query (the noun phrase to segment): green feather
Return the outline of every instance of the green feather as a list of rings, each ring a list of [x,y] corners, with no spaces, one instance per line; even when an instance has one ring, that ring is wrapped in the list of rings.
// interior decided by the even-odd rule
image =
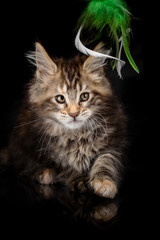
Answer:
[[[132,57],[129,49],[129,44],[128,43],[127,36],[126,32],[122,29],[122,33],[123,45],[125,53],[131,65],[138,74],[139,72],[139,70]]]
[[[117,56],[119,50],[119,46],[118,39],[122,36],[124,50],[129,61],[135,71],[139,73],[138,67],[136,65],[131,55],[129,47],[129,38],[130,32],[127,30],[130,29],[130,14],[126,3],[122,0],[91,0],[79,19],[79,25],[83,25],[83,29],[89,33],[90,38],[90,42],[95,40],[96,39],[101,37],[104,31],[104,29],[107,30],[108,35],[115,41],[116,45],[116,54]]]

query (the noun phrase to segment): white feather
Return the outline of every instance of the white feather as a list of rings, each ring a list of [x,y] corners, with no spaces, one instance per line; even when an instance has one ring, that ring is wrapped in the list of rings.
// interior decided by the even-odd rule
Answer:
[[[121,73],[121,69],[124,65],[125,63],[126,62],[120,59],[121,57],[121,52],[123,44],[122,39],[121,37],[119,41],[120,42],[121,42],[119,53],[119,54],[118,58],[115,57],[108,54],[106,54],[98,52],[91,50],[83,45],[80,39],[80,34],[82,29],[82,25],[79,29],[75,39],[75,45],[78,50],[83,53],[87,55],[90,55],[95,57],[108,58],[113,59],[118,61],[116,68],[119,76],[120,76],[121,79],[122,77]],[[108,50],[108,53],[110,53],[110,50]]]
[[[122,77],[121,70],[125,63],[125,62],[118,61],[116,66],[117,72],[120,78],[123,79]],[[118,57],[119,60],[121,57],[121,53],[123,45],[122,35],[119,40],[120,44],[119,52]]]

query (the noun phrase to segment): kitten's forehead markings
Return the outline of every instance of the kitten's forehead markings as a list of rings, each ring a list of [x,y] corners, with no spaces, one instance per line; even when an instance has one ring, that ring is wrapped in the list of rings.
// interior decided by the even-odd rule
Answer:
[[[83,83],[82,85],[82,89],[80,90],[81,94],[83,92],[91,92],[91,91],[86,83]]]
[[[80,88],[80,83],[79,78],[80,78],[78,73],[76,72],[74,72],[74,73],[71,80],[72,84],[72,88],[75,89],[79,90],[77,89]]]
[[[68,92],[68,96],[70,100],[71,103],[73,104],[75,102],[76,96],[76,92],[73,90],[72,90]]]
[[[67,92],[67,85],[64,83],[61,89],[61,92],[64,94],[68,93]]]
[[[82,86],[82,91],[84,91],[88,88],[86,84],[84,83]]]
[[[67,85],[70,86],[70,82],[67,76],[66,76],[65,80]]]
[[[61,88],[58,84],[57,88],[57,92],[60,93],[61,92]]]
[[[63,67],[62,71],[63,73],[63,77],[66,82],[66,85],[70,86],[70,82],[68,77],[68,73],[66,72],[68,72],[66,67]]]
[[[76,85],[77,91],[78,92],[82,91],[81,90],[81,86],[80,82]]]
[[[71,89],[76,89],[77,87],[77,83],[78,85],[80,74],[79,76],[78,68],[74,65],[65,65],[63,68],[63,77],[67,85],[68,89],[70,88]]]
[[[60,93],[65,94],[67,93],[67,85],[65,83],[62,87],[58,85],[57,87],[57,91]]]

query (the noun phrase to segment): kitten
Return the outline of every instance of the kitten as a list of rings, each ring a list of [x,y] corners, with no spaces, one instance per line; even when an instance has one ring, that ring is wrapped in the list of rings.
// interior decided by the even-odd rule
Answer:
[[[36,43],[36,50],[28,55],[29,59],[36,67],[35,75],[28,85],[28,89],[18,118],[17,124],[12,133],[8,150],[10,161],[20,176],[28,176],[42,184],[52,184],[62,180],[69,188],[76,188],[83,192],[85,188],[88,188],[96,194],[108,198],[114,198],[117,192],[121,178],[121,172],[124,161],[124,151],[126,144],[126,119],[121,106],[116,97],[112,89],[110,82],[106,76],[104,69],[104,59],[92,57],[84,57],[77,56],[73,59],[68,60],[60,59],[51,59],[40,43]],[[100,43],[95,50],[100,52],[104,52],[103,45]]]

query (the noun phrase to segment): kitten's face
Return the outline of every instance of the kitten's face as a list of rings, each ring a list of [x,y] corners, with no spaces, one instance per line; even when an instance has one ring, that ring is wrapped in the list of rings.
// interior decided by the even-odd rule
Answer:
[[[87,121],[92,114],[92,109],[89,107],[92,97],[93,99],[93,95],[91,91],[85,84],[80,87],[79,83],[77,81],[77,84],[73,87],[75,88],[68,88],[67,90],[67,84],[64,83],[63,87],[57,86],[55,93],[54,91],[53,103],[55,104],[58,111],[52,113],[55,119],[60,123],[67,128],[72,129],[74,129],[82,127]]]
[[[107,94],[110,94],[110,85],[107,80],[102,74],[100,70],[95,71],[96,65],[93,58],[89,57],[83,64],[78,61],[67,62],[60,60],[56,63],[51,60],[41,45],[38,45],[38,52],[36,52],[37,61],[36,63],[37,69],[36,76],[36,80],[30,89],[30,101],[36,103],[37,107],[38,105],[39,116],[43,116],[53,121],[53,124],[68,129],[79,129],[84,126],[92,125],[90,121],[96,111],[103,108],[103,102]]]

